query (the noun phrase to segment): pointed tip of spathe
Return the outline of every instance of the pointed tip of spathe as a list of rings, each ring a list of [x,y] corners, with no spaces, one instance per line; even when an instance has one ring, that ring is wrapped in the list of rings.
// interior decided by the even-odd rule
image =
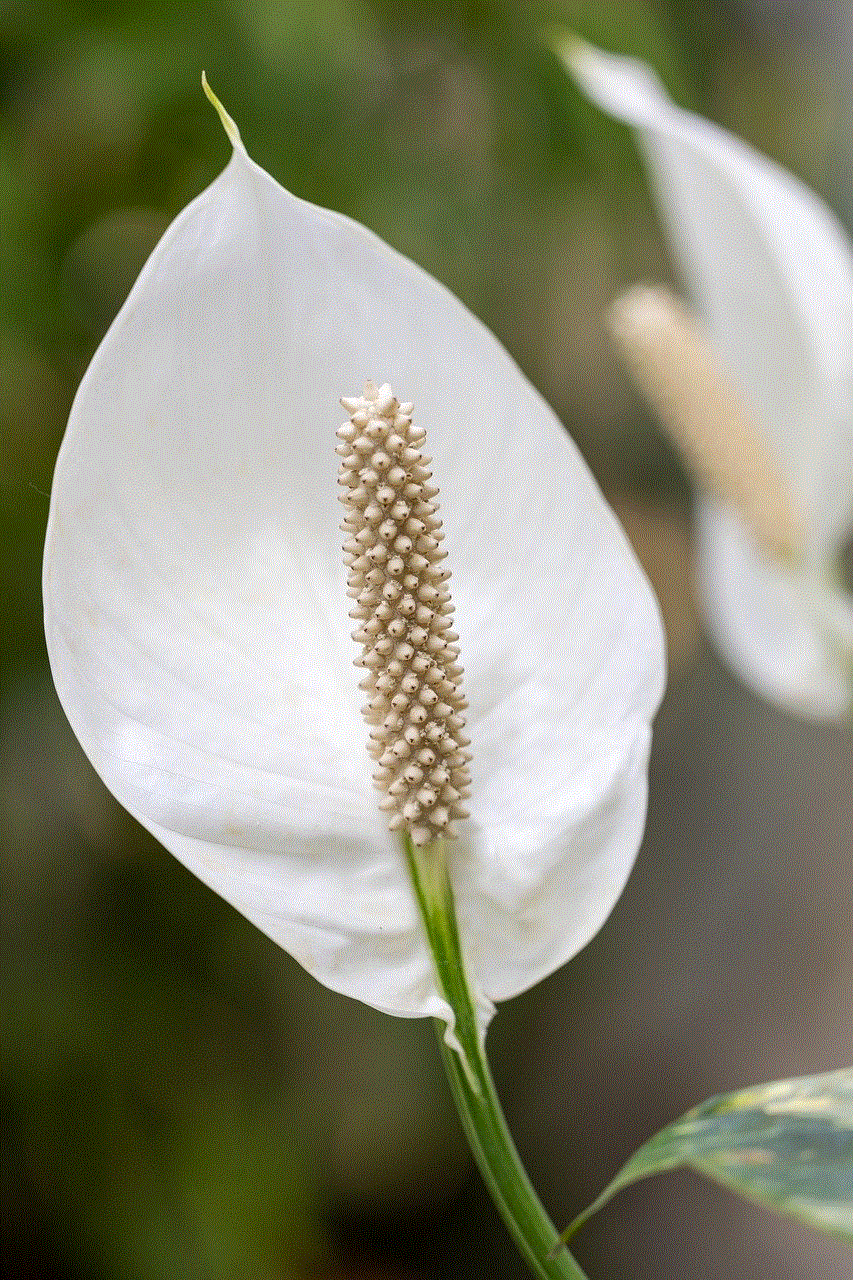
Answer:
[[[591,48],[585,40],[576,33],[557,24],[550,24],[542,29],[542,39],[544,44],[552,50],[570,72],[575,72]]]
[[[238,150],[243,151],[244,149],[239,130],[236,124],[212,89],[203,69],[201,76],[202,87],[206,96],[217,112],[223,127],[233,147]]]

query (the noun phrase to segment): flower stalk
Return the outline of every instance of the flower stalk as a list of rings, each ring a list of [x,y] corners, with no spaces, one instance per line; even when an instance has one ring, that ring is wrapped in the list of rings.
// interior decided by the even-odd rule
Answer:
[[[435,968],[438,984],[456,1018],[452,1028],[436,1023],[440,1048],[451,1089],[469,1145],[494,1202],[516,1244],[534,1273],[543,1280],[585,1280],[584,1274],[568,1250],[560,1247],[560,1236],[533,1189],[508,1130],[489,1069],[475,1006],[466,977],[447,862],[447,845],[444,838],[419,848],[407,833],[401,840]]]

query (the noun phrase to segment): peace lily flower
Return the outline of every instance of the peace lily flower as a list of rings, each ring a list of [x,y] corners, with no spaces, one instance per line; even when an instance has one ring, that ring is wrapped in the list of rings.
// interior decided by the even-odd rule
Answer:
[[[853,698],[853,599],[841,582],[839,558],[853,519],[853,259],[848,239],[828,209],[799,181],[723,130],[676,106],[646,65],[569,40],[560,51],[579,84],[600,107],[635,128],[684,279],[701,316],[704,332],[661,294],[644,290],[618,304],[612,323],[636,381],[684,451],[706,490],[698,505],[699,579],[710,629],[732,666],[761,694],[803,714],[829,718],[845,714]],[[755,516],[773,510],[788,528],[780,543]],[[737,451],[749,438],[752,451]]]
[[[370,375],[389,379],[429,438],[447,538],[472,753],[470,801],[446,853],[464,956],[482,1031],[494,1002],[521,992],[570,958],[599,929],[624,884],[644,827],[650,722],[663,688],[662,639],[655,601],[622,533],[563,428],[494,338],[441,286],[356,223],[291,196],[249,158],[232,121],[221,112],[234,152],[223,174],[179,215],[158,245],[88,369],[75,401],[55,472],[44,564],[46,637],[57,690],[72,726],[97,771],[120,802],[178,858],[328,986],[395,1015],[454,1017],[436,974],[398,835],[390,833],[373,783],[341,544],[334,436],[340,395],[355,395]]]

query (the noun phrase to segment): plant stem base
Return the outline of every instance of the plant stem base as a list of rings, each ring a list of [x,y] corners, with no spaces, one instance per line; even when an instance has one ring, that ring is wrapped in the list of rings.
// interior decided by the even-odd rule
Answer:
[[[455,1016],[455,1025],[447,1035],[443,1024],[437,1023],[439,1044],[456,1106],[473,1154],[497,1208],[523,1256],[540,1280],[587,1280],[583,1272],[565,1247],[530,1183],[507,1128],[487,1062],[474,1005],[465,975],[444,840],[417,849],[406,835],[402,843],[435,965],[439,986]]]

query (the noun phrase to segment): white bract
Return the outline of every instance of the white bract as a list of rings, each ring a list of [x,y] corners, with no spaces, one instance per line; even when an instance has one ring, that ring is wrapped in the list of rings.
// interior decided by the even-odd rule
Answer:
[[[44,586],[47,642],[57,690],[82,746],[113,793],[169,850],[329,987],[398,1015],[450,1015],[437,987],[398,838],[388,832],[373,784],[341,546],[335,431],[341,420],[339,396],[357,394],[367,378],[390,381],[427,431],[449,552],[473,753],[470,813],[450,854],[463,949],[485,1020],[492,1002],[524,990],[572,956],[598,930],[623,886],[643,831],[651,718],[663,690],[662,638],[655,600],[613,516],[560,424],[492,335],[445,289],[358,224],[289,195],[247,156],[234,125],[224,117],[235,150],[223,174],[177,217],[152,255],[82,381],[56,467],[45,556]]]
[[[573,40],[561,49],[568,66],[584,90],[602,108],[635,128],[652,176],[660,208],[684,279],[711,339],[768,438],[804,536],[793,563],[764,550],[734,510],[718,500],[701,498],[698,509],[700,584],[710,628],[733,667],[762,695],[808,715],[834,718],[849,709],[853,692],[853,600],[840,581],[838,559],[853,520],[853,257],[849,241],[829,210],[799,181],[725,131],[674,105],[649,67],[635,60],[609,55]]]

